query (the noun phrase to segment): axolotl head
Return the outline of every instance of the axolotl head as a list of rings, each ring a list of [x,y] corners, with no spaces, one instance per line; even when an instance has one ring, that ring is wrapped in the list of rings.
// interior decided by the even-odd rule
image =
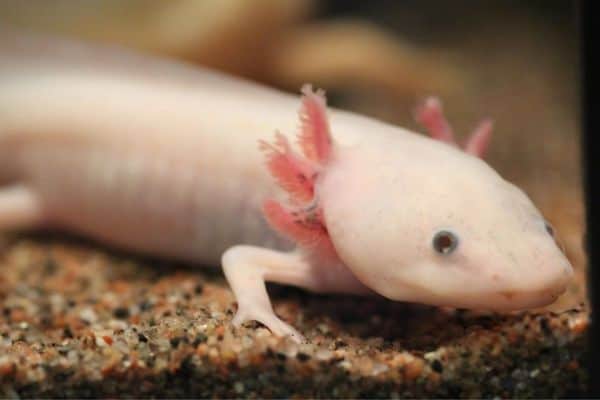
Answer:
[[[464,308],[500,310],[516,310],[548,305],[564,292],[573,274],[572,267],[554,239],[554,230],[524,193],[504,179],[482,160],[447,144],[364,119],[364,126],[386,131],[379,135],[367,135],[350,145],[340,145],[328,137],[328,127],[324,112],[324,98],[305,89],[302,113],[303,126],[299,142],[308,161],[292,154],[287,144],[282,141],[279,152],[272,152],[271,170],[298,205],[306,200],[306,205],[288,213],[273,203],[264,210],[273,224],[303,245],[324,253],[331,252],[367,287],[390,299]],[[282,156],[289,163],[295,164],[293,174],[281,174]],[[293,176],[305,176],[294,184]]]
[[[364,284],[388,298],[438,305],[469,308],[502,310],[521,309],[545,305],[554,301],[565,289],[572,275],[572,267],[555,242],[553,229],[523,192],[502,178],[483,161],[444,144],[423,139],[413,140],[393,137],[380,142],[339,149],[320,186],[320,194],[329,235],[340,258]]]

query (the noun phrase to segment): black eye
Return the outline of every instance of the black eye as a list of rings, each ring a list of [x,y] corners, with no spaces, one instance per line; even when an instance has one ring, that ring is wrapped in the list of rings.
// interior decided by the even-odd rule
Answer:
[[[440,254],[448,254],[454,251],[458,245],[459,241],[457,236],[452,232],[443,230],[436,233],[433,239],[432,243],[434,250]]]
[[[543,223],[545,224],[545,228],[549,235],[553,237],[555,237],[555,232],[553,227],[546,221]]]

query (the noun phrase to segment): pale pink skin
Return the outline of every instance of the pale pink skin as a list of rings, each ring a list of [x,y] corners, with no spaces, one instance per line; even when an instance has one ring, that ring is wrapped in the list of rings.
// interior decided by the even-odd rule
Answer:
[[[315,108],[328,123],[316,122],[319,133],[309,137],[322,144],[332,134],[325,157],[314,165],[317,172],[312,182],[317,197],[309,204],[289,204],[285,192],[276,184],[265,165],[265,153],[276,129],[287,135],[296,133],[299,98],[209,71],[122,52],[61,41],[0,34],[0,184],[0,230],[53,226],[76,231],[113,245],[145,253],[205,264],[221,264],[239,304],[234,324],[258,319],[276,334],[301,339],[299,332],[275,316],[265,288],[265,280],[293,285],[319,292],[376,293],[392,299],[437,305],[498,310],[521,309],[549,304],[566,289],[573,269],[544,227],[544,219],[524,193],[504,180],[479,158],[489,143],[490,121],[479,126],[465,146],[467,154],[445,143],[455,143],[438,101],[430,98],[416,114],[437,141],[391,125],[343,111]],[[268,198],[306,213],[318,209],[327,235],[315,235],[316,245],[301,242],[297,247],[269,227],[260,208]],[[432,237],[442,228],[458,233],[460,244],[452,254],[440,255],[432,249]],[[271,213],[271,221],[276,228],[286,222]],[[281,229],[281,233],[295,239],[298,234]],[[316,95],[306,89],[305,101]]]

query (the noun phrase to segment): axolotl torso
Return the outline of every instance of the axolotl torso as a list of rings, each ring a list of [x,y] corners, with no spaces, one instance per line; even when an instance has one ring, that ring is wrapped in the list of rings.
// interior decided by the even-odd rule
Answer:
[[[73,230],[126,249],[203,264],[221,264],[239,304],[234,324],[253,319],[262,322],[277,335],[302,336],[274,314],[265,287],[265,280],[294,285],[313,291],[379,294],[394,300],[457,307],[499,310],[521,309],[549,304],[562,293],[572,275],[572,267],[555,242],[552,230],[527,196],[479,158],[488,143],[491,124],[483,122],[467,143],[465,152],[453,145],[452,133],[435,98],[427,101],[417,114],[433,138],[351,113],[326,108],[324,94],[304,87],[302,99],[198,68],[120,51],[66,41],[4,34],[0,42],[0,230],[49,226]],[[285,135],[299,131],[295,145]]]

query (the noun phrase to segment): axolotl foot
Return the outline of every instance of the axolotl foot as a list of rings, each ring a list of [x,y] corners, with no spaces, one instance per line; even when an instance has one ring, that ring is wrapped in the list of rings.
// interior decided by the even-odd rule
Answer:
[[[241,326],[244,322],[251,321],[258,321],[267,327],[274,335],[282,337],[287,336],[298,343],[304,342],[305,338],[294,328],[290,325],[282,320],[274,314],[273,310],[264,310],[254,306],[250,303],[244,305],[240,305],[236,314],[231,323],[236,327]]]

